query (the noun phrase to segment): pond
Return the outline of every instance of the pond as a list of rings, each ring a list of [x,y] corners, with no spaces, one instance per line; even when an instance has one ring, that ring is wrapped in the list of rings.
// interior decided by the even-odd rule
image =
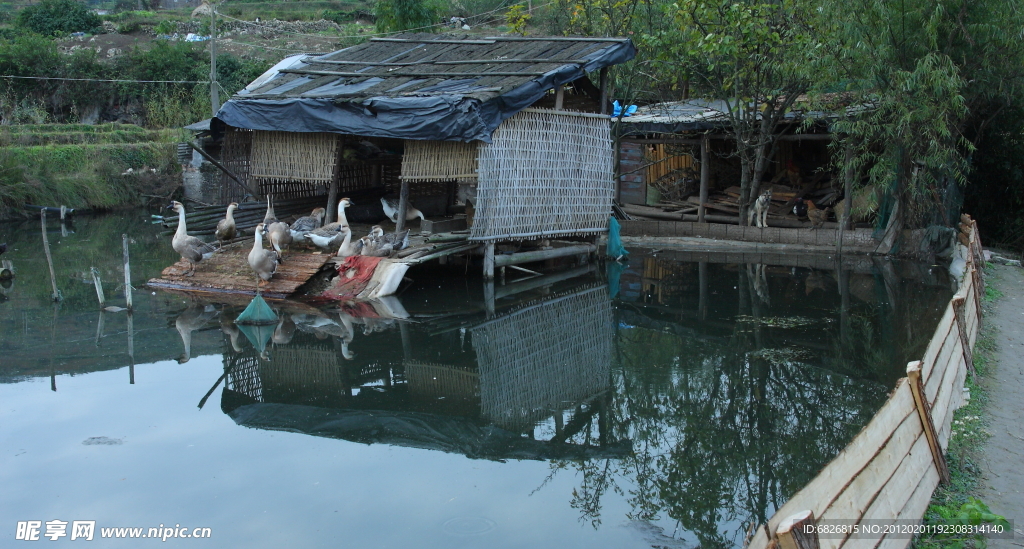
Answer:
[[[18,277],[0,287],[0,511],[4,539],[15,540],[18,522],[39,521],[42,540],[49,520],[69,523],[60,543],[71,543],[73,521],[95,521],[93,547],[133,547],[124,537],[195,534],[202,539],[169,538],[167,542],[190,547],[724,547],[741,547],[752,523],[761,523],[833,458],[873,416],[912,358],[920,356],[953,290],[941,266],[856,258],[784,257],[635,250],[627,266],[584,266],[545,277],[497,283],[491,308],[481,280],[452,265],[410,270],[413,281],[395,297],[373,302],[337,304],[276,303],[281,321],[265,331],[241,330],[232,322],[248,300],[213,303],[144,288],[145,281],[178,258],[142,211],[134,215],[83,217],[65,228],[51,220],[48,233],[61,302],[54,305],[39,221],[0,226]],[[90,268],[98,269],[110,305],[122,306],[122,234],[130,235],[135,312],[99,312]]]

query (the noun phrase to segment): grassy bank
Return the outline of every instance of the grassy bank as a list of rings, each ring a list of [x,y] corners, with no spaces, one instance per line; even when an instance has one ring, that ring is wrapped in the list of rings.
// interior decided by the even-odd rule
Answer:
[[[138,205],[151,196],[165,196],[180,184],[180,167],[177,161],[175,132],[155,132],[125,125],[120,129],[96,127],[97,131],[85,131],[76,127],[61,128],[51,125],[46,130],[36,132],[24,127],[17,132],[5,132],[0,140],[6,141],[0,151],[0,219],[18,217],[25,203],[51,206],[66,205],[73,208],[108,209]],[[26,146],[11,145],[22,140],[39,143],[64,143]]]
[[[998,522],[1002,518],[990,513],[987,504],[976,498],[983,472],[980,467],[981,449],[992,434],[987,429],[986,408],[990,400],[981,380],[990,374],[996,362],[996,331],[990,322],[984,322],[976,342],[973,356],[977,377],[968,376],[964,384],[970,395],[970,401],[954,413],[952,429],[946,457],[951,479],[949,486],[940,486],[934,493],[925,517],[925,524],[973,524]],[[985,548],[985,540],[980,536],[933,535],[919,537],[914,546],[919,549],[959,549],[965,547]],[[989,276],[983,300],[986,316],[994,303],[1003,297],[997,286],[998,281]]]

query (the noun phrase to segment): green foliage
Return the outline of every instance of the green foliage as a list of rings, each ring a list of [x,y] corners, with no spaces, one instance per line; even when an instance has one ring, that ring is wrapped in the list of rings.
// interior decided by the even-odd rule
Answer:
[[[419,32],[435,32],[438,23],[446,13],[448,6],[441,0],[377,0],[373,9],[373,13],[376,18],[376,27],[379,32],[394,32],[406,30],[415,30]]]
[[[516,4],[509,9],[505,15],[505,20],[511,32],[523,36],[526,34],[526,27],[532,16],[523,4]]]
[[[968,501],[957,507],[951,507],[934,505],[930,507],[925,518],[925,526],[955,527],[977,527],[981,525],[991,525],[1009,532],[1013,530],[1004,517],[991,512],[987,505],[977,498],[971,497]],[[923,535],[917,544],[918,549],[962,549],[966,547],[975,547],[979,549],[986,547],[986,538],[981,534],[975,534],[942,533],[938,534]]]
[[[37,33],[51,36],[76,32],[94,32],[100,27],[101,22],[98,16],[91,12],[84,3],[73,0],[42,0],[40,3],[23,8],[17,15],[16,24],[21,27],[29,29]]]

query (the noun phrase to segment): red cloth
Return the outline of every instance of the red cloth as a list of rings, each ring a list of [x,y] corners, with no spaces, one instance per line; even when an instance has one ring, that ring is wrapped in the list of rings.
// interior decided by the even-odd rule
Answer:
[[[366,288],[382,258],[376,257],[355,255],[347,258],[338,266],[338,275],[332,282],[331,286],[320,295],[325,298],[341,300],[353,299]]]

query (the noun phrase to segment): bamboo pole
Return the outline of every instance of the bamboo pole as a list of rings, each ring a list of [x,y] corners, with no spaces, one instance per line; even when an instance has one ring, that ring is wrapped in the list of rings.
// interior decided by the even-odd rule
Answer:
[[[701,223],[706,223],[706,210],[705,205],[708,200],[708,191],[710,176],[710,163],[709,140],[707,136],[703,136],[700,141],[700,161],[701,165],[700,180],[699,203],[697,217],[697,221]]]
[[[56,283],[55,272],[52,258],[50,250],[46,228],[46,210],[41,210],[40,219],[41,217],[41,222],[42,236],[45,256],[47,260],[51,280],[52,290],[51,297],[53,301],[58,302],[62,299]]]
[[[91,273],[100,308],[102,309],[105,305],[105,297],[98,269],[91,267]]]
[[[494,279],[495,255],[495,243],[491,241],[485,244],[485,251],[483,267],[483,273],[484,279],[489,281]]]
[[[491,265],[490,278],[493,278],[493,268],[551,259],[568,256],[584,254],[588,254],[596,251],[596,246],[588,244],[560,247],[552,249],[518,253],[494,257],[493,252],[493,243],[488,243],[488,247],[485,251],[485,277],[487,273],[487,258],[489,253]]]
[[[133,310],[132,290],[128,241],[127,234],[122,234],[123,244],[124,277],[124,293],[126,301],[126,306],[129,311]]]
[[[908,364],[907,369],[907,374],[910,382],[910,386],[918,413],[941,483],[946,485],[950,484],[950,473],[941,447],[939,443],[937,431],[931,413],[931,408],[926,398],[925,391],[921,377],[922,361],[915,361]]]

